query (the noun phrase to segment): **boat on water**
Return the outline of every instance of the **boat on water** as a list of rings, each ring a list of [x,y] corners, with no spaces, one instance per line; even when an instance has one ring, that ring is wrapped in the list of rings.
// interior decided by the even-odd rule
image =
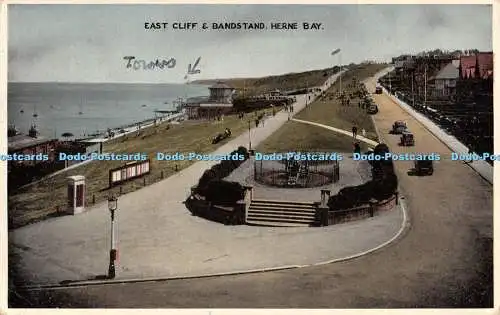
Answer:
[[[148,105],[144,104],[140,107],[148,107],[146,106]]]
[[[34,106],[34,110],[33,117],[36,117],[34,118],[38,117],[38,115],[36,111],[36,103]]]
[[[12,137],[20,134],[20,132],[18,128],[14,125],[13,124],[8,127],[8,137]]]
[[[20,113],[24,113],[24,109],[23,111],[21,108]]]
[[[79,110],[78,115],[82,115],[83,113],[83,109],[82,108],[83,104],[81,103],[83,102],[81,99],[79,106]]]

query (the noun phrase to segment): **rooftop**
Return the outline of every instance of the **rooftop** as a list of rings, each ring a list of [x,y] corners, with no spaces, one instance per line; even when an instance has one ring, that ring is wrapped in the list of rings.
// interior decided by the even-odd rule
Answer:
[[[200,96],[196,97],[191,97],[187,99],[185,103],[186,103],[187,106],[194,104],[198,104],[204,102],[208,102],[209,98],[208,96]]]
[[[448,64],[443,68],[439,72],[435,77],[435,79],[458,79],[459,77],[459,71],[458,66],[457,68],[453,62]]]
[[[13,151],[22,149],[30,147],[44,143],[54,141],[52,140],[47,138],[41,137],[34,138],[27,135],[17,135],[8,138],[8,149],[9,151]]]

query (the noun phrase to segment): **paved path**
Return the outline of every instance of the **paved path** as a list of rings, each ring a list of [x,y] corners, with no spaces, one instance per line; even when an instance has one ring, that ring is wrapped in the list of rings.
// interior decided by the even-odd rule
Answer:
[[[119,257],[117,280],[193,276],[287,266],[308,265],[353,256],[384,244],[400,232],[404,219],[402,211],[389,211],[371,219],[323,228],[283,228],[240,226],[224,226],[191,215],[182,203],[189,193],[189,189],[213,162],[199,162],[165,180],[119,198],[117,218],[117,234]],[[87,280],[106,273],[108,261],[109,243],[109,215],[106,203],[102,203],[79,215],[51,219],[18,229],[9,233],[9,241],[21,261],[18,265],[24,277],[24,285],[40,285],[55,284],[67,280]],[[252,144],[256,145],[285,123],[289,113],[281,112],[266,121],[265,126],[251,130]],[[241,145],[246,146],[249,134],[238,137],[217,150],[216,154],[226,154]],[[302,95],[295,106],[297,112],[304,108],[306,99]]]
[[[338,133],[352,137],[352,131],[349,131],[341,129],[326,125],[314,122],[297,119],[296,120],[295,118],[291,120],[298,122],[316,126],[324,128],[335,132]],[[367,143],[368,145],[375,146],[379,143],[375,141],[365,137],[358,135],[356,139],[361,141]]]

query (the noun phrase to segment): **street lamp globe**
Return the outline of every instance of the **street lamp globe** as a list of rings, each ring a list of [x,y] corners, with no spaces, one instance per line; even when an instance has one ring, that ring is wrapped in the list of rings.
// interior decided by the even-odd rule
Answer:
[[[115,196],[112,196],[108,197],[108,209],[112,212],[116,210],[117,208],[117,198]]]

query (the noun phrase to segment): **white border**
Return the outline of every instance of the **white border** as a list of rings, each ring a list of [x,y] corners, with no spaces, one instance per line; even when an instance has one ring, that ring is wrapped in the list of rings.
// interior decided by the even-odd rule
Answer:
[[[238,3],[253,4],[334,4],[462,4],[493,4],[493,46],[495,52],[498,45],[498,33],[496,29],[499,25],[499,1],[487,0],[463,1],[434,1],[430,0],[410,1],[358,1],[354,0],[346,1],[273,1],[234,1],[222,0],[218,1],[200,0],[168,1],[101,1],[97,0],[91,1],[49,1],[39,0],[35,1],[7,0],[2,2],[0,1],[0,100],[2,107],[0,118],[1,132],[5,135],[7,131],[7,59],[7,4],[64,4],[69,3],[90,4],[133,3],[142,4],[203,3],[234,4]],[[37,309],[7,309],[7,257],[7,201],[6,176],[3,176],[0,183],[0,200],[4,200],[4,207],[0,214],[0,249],[2,253],[0,260],[0,314],[6,313],[11,314],[24,314],[35,312],[50,314],[59,313],[76,314],[82,312],[100,312],[104,310],[73,310],[51,309],[47,310]],[[401,310],[336,310],[335,312],[344,314],[375,313],[398,313],[405,314],[410,313],[437,312],[457,314],[474,314],[478,313],[485,314],[498,314],[500,311],[498,307],[500,294],[499,290],[494,291],[494,301],[495,309],[476,309],[460,310],[456,309],[450,310],[445,309],[411,310],[407,309]],[[236,312],[250,314],[259,313],[285,314],[298,313],[302,311],[282,310],[224,309],[202,310],[189,309],[181,310],[147,310],[133,309],[129,310],[113,309],[105,312],[116,314],[144,312],[144,313],[163,312],[171,312],[197,314],[225,313],[232,315]],[[500,120],[498,117],[500,102],[496,96],[494,100],[495,122]],[[494,74],[498,75],[500,68],[497,53],[494,54]],[[308,313],[323,314],[331,314],[334,310],[307,310]],[[0,147],[2,152],[6,152],[6,137],[0,137]],[[494,81],[494,94],[500,93],[498,80]],[[0,163],[0,172],[6,175],[6,163]],[[494,272],[494,283],[497,284],[500,276],[499,272]],[[494,171],[494,178],[500,176],[500,171],[497,166]],[[500,134],[495,123],[494,134],[496,139]],[[494,220],[494,227],[498,226],[498,215]],[[494,228],[494,236],[498,236],[500,232]],[[498,211],[498,204],[494,201],[494,209]],[[495,253],[498,253],[498,246],[495,241]],[[471,32],[475,26],[470,25]],[[495,145],[496,149],[500,147]]]

